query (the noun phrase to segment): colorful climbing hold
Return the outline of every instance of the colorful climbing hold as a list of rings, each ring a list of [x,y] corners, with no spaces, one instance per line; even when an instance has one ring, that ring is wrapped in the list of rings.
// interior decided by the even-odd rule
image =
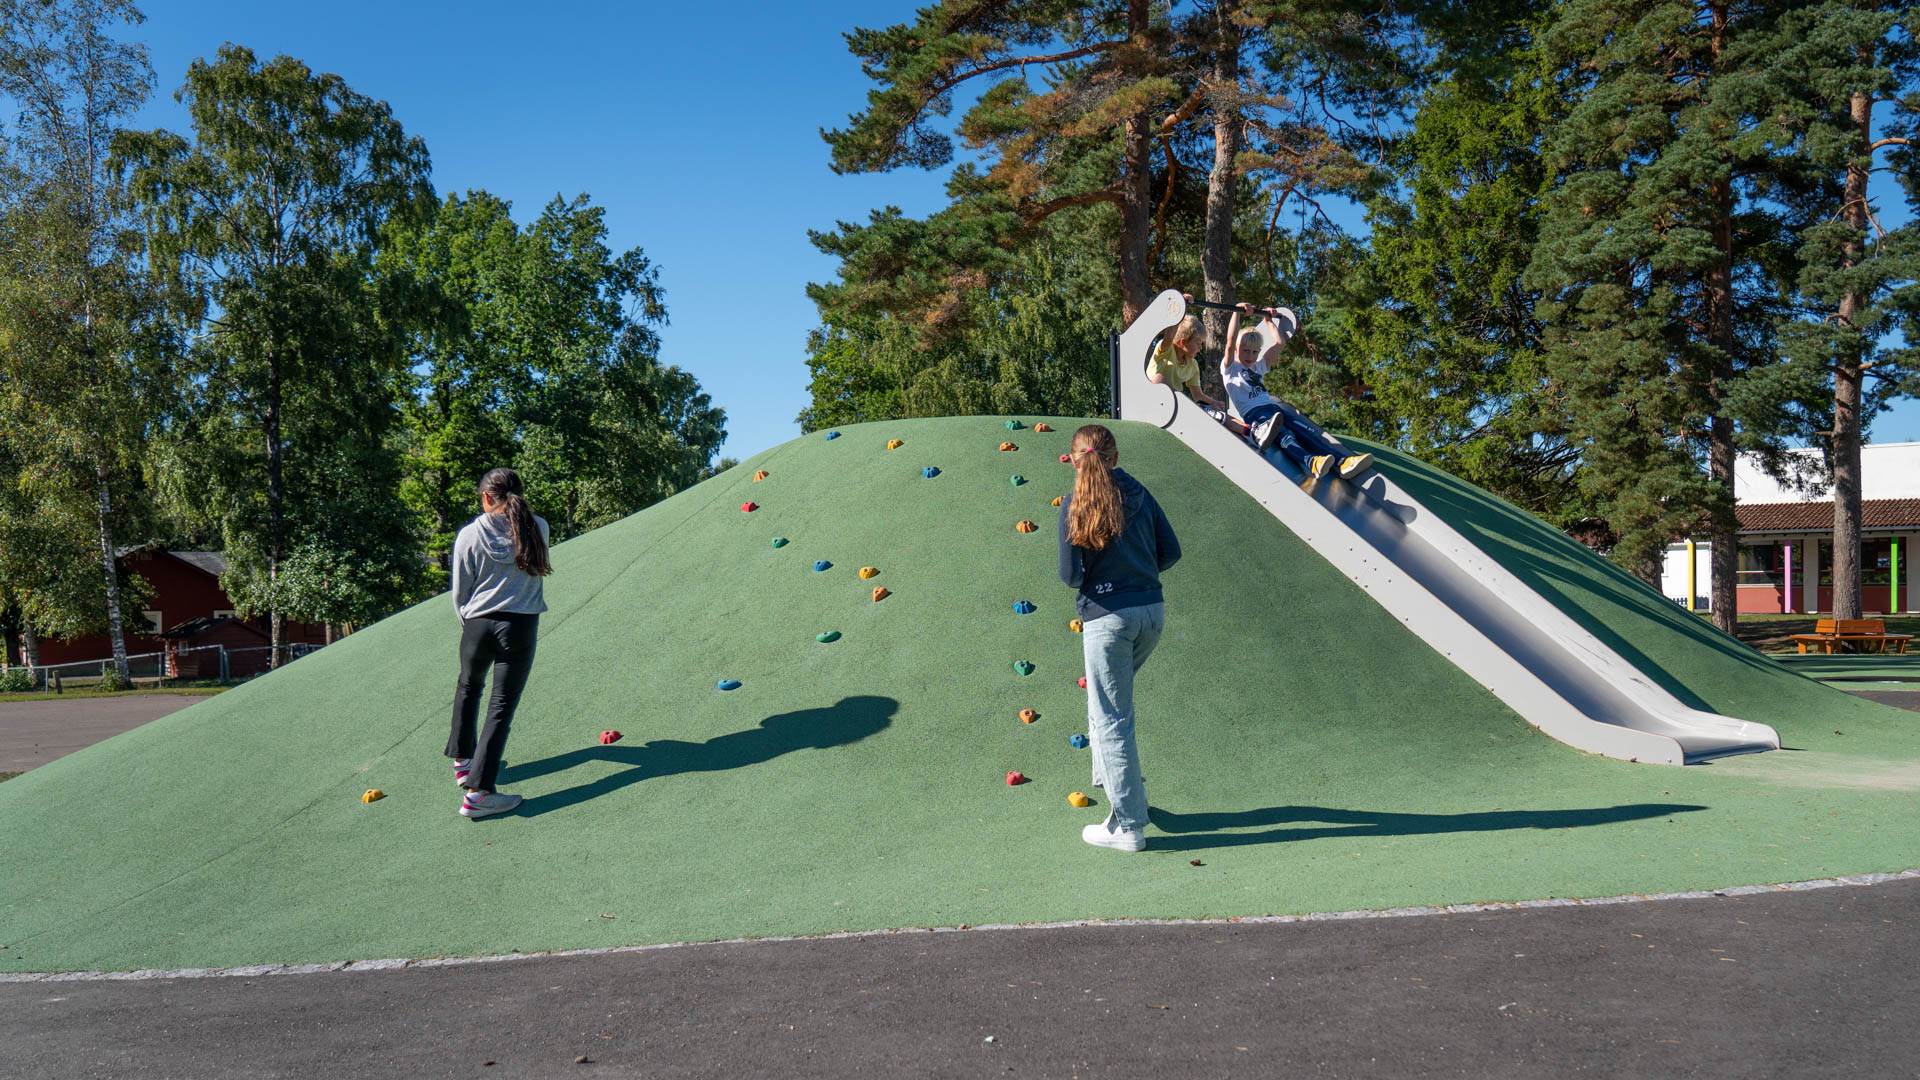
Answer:
[[[749,500],[741,505],[740,510],[744,513],[751,513],[759,508],[757,504]]]
[[[858,573],[860,578],[865,579],[869,579],[877,575],[879,571],[878,567],[868,566],[862,566]]]
[[[1080,633],[1084,632],[1084,626],[1083,621],[1077,618],[1070,621],[1068,625],[1073,632]]]
[[[1089,741],[1085,734],[1077,733],[1070,736],[1068,740],[1071,746],[1077,749],[1083,749],[1088,747]]]
[[[998,448],[1001,451],[1017,451],[1019,446],[1009,441],[1000,444]]]
[[[1063,453],[1059,459],[1061,463],[1070,463],[1070,455]]]
[[[813,565],[814,572],[822,572],[828,570],[832,564],[826,560],[816,560]]]
[[[816,637],[816,641],[823,643],[830,643],[839,640],[841,636],[840,632],[836,630],[832,630],[820,633]]]
[[[770,475],[765,469],[756,471],[752,478],[753,482],[758,482],[764,480]]]
[[[1028,614],[1033,613],[1036,609],[1034,604],[1027,600],[1023,599],[1014,603],[1013,609],[1016,614]]]
[[[884,587],[874,587],[872,597],[873,602],[878,602],[891,595],[888,589]]]
[[[717,685],[719,690],[726,691],[731,691],[737,689],[742,685],[740,681],[731,679],[723,679],[718,681]]]
[[[1057,495],[1051,502],[1051,506],[1058,507],[1062,505],[1063,498]]]
[[[1023,476],[1017,474],[1010,476],[1010,484],[1017,487],[1025,484],[1026,480]]]
[[[1020,720],[1024,723],[1030,724],[1035,722],[1038,718],[1039,714],[1030,708],[1020,710],[1019,715]]]
[[[829,441],[840,437],[840,433],[836,430],[832,430],[825,433],[825,439]]]
[[[1005,425],[1008,430],[1018,430],[1022,429],[1023,425],[1021,421],[1017,419],[1009,419]]]
[[[1010,786],[1015,786],[1027,783],[1029,779],[1024,774],[1018,771],[1009,771],[1006,776],[1006,783]]]
[[[942,471],[937,467],[929,466],[923,469],[923,476],[930,479],[939,476]]]
[[[613,730],[608,730],[600,733],[599,742],[603,745],[610,745],[620,740],[623,736],[620,732]]]
[[[1031,533],[1037,531],[1037,525],[1030,520],[1022,520],[1016,524],[1016,531],[1023,533]]]
[[[1078,680],[1078,686],[1082,689],[1088,689],[1088,681],[1085,676],[1081,676]]]
[[[1092,805],[1092,801],[1088,796],[1081,792],[1075,791],[1068,796],[1068,801],[1073,807],[1080,808],[1084,808]]]
[[[771,539],[771,546],[776,549],[786,546],[790,541],[785,537],[777,536]]]
[[[1035,670],[1035,666],[1029,661],[1023,659],[1014,662],[1013,666],[1017,673],[1023,676],[1029,675]]]
[[[385,797],[384,792],[379,789],[368,789],[362,796],[362,803],[370,803],[376,801]]]
[[[1043,422],[1034,425],[1032,430],[1036,432],[1050,432],[1054,430],[1050,425]]]
[[[903,441],[897,438],[888,441],[886,448],[889,450],[897,449],[904,445]]]

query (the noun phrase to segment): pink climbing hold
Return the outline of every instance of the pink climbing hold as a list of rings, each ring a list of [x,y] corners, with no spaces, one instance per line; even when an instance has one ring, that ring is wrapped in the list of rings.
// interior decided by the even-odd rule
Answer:
[[[1088,681],[1084,675],[1078,679],[1078,684],[1081,689],[1086,689],[1088,686]]]
[[[602,745],[609,745],[618,741],[623,737],[620,732],[612,730],[600,732],[599,740]]]
[[[757,504],[751,501],[742,504],[740,508],[741,512],[746,513],[751,513],[759,508]]]

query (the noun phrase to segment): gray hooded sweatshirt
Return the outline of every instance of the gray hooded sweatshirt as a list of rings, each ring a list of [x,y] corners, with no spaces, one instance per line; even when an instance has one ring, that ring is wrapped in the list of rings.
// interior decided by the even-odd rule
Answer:
[[[528,574],[515,564],[516,552],[508,519],[502,514],[482,513],[458,532],[451,558],[452,593],[456,609],[463,619],[498,613],[544,613],[542,579]],[[535,515],[543,541],[550,534],[547,522]]]

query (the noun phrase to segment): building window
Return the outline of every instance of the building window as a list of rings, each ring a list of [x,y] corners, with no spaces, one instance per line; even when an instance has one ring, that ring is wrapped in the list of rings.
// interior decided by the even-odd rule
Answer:
[[[232,618],[237,617],[237,611],[234,609],[218,609],[212,612],[212,618]]]
[[[1780,584],[1784,579],[1783,555],[1781,547],[1777,544],[1743,545],[1739,547],[1738,583],[1742,585],[1759,585]]]
[[[157,635],[164,629],[162,613],[160,610],[143,610],[141,614],[147,623],[147,633]]]

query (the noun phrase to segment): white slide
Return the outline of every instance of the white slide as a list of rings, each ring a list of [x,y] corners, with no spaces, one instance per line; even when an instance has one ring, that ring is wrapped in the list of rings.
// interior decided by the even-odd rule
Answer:
[[[1680,765],[1726,755],[1779,749],[1778,733],[1769,726],[1691,708],[1684,704],[1375,469],[1352,483],[1328,476],[1311,495],[1300,488],[1301,474],[1281,453],[1259,453],[1208,415],[1186,395],[1145,377],[1152,341],[1182,320],[1187,306],[1180,292],[1163,292],[1119,338],[1114,387],[1119,416],[1167,429],[1224,474],[1412,631],[1529,722],[1557,740],[1590,752],[1636,762]]]

